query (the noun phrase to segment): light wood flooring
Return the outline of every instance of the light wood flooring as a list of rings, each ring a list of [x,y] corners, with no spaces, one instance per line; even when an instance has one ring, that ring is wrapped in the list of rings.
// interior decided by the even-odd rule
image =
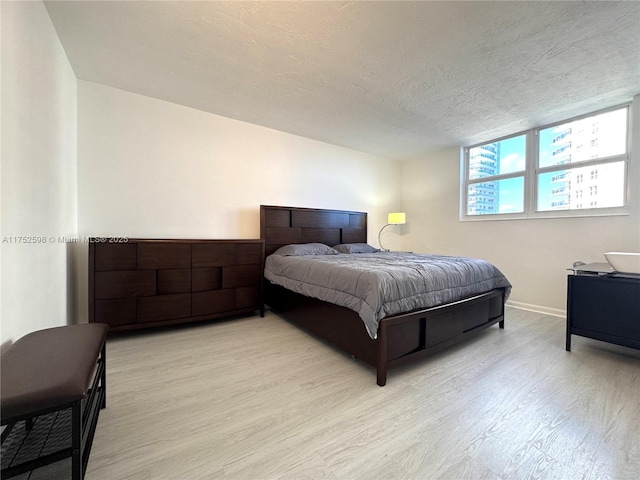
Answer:
[[[386,387],[377,386],[373,369],[314,339],[270,312],[263,318],[256,317],[114,337],[107,344],[107,407],[101,414],[86,476],[87,480],[236,479],[562,479],[635,480],[640,477],[640,351],[574,336],[572,352],[564,351],[565,325],[562,319],[508,307],[505,330],[493,327],[467,342],[413,364],[390,371]]]

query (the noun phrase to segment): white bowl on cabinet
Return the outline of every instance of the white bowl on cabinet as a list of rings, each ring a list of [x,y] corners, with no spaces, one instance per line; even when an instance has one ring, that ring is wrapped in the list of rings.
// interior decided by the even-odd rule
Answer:
[[[640,253],[628,252],[606,252],[604,255],[608,263],[612,266],[615,271],[622,273],[640,274]]]

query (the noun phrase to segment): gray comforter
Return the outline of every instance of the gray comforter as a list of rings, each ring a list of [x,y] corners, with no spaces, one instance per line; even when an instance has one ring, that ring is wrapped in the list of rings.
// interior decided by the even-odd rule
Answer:
[[[352,309],[360,315],[371,338],[376,338],[379,321],[384,317],[413,310],[437,306],[489,291],[495,288],[505,287],[507,297],[512,286],[504,275],[492,264],[484,260],[459,257],[390,252],[379,252],[367,254],[315,255],[293,256],[271,255],[266,259],[265,276],[271,282],[298,293]]]

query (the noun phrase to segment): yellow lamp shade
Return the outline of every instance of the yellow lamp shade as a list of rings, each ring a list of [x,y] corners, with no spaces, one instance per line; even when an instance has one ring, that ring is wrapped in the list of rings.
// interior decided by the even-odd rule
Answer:
[[[388,224],[405,224],[406,222],[406,217],[405,213],[401,213],[398,212],[394,213],[388,213]]]

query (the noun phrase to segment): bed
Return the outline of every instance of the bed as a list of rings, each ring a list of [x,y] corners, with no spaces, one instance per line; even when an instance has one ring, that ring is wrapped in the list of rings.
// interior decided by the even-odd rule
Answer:
[[[361,283],[366,276],[361,272],[382,271],[396,263],[396,269],[385,275],[394,278],[405,256],[411,263],[404,269],[409,271],[423,268],[428,263],[437,263],[451,257],[425,256],[392,252],[371,252],[367,251],[367,214],[363,212],[260,205],[261,238],[265,240],[266,256],[264,290],[266,305],[279,316],[377,369],[377,385],[385,386],[389,369],[444,349],[496,324],[504,329],[504,304],[512,287],[504,277],[492,283],[480,282],[472,290],[461,284],[453,296],[436,295],[428,301],[437,304],[426,307],[416,307],[415,303],[391,299],[378,305],[375,300],[354,300],[343,292],[344,300],[335,300],[328,292],[346,290],[350,277],[343,278],[338,285],[327,283],[322,278],[335,280],[338,274],[349,274],[347,264],[356,263],[355,268],[361,271],[355,282]],[[318,268],[320,277],[312,277],[306,286],[298,287],[283,277],[294,271],[294,266],[305,275]],[[362,246],[365,251],[361,253],[332,253],[330,247],[337,245]],[[480,260],[460,258],[474,269]],[[386,291],[395,289],[395,285],[387,283],[379,288]],[[374,267],[366,266],[366,256],[376,263]],[[313,255],[304,255],[306,247]],[[363,311],[362,303],[368,303]],[[376,292],[367,292],[370,297]],[[369,315],[367,310],[376,310]]]

